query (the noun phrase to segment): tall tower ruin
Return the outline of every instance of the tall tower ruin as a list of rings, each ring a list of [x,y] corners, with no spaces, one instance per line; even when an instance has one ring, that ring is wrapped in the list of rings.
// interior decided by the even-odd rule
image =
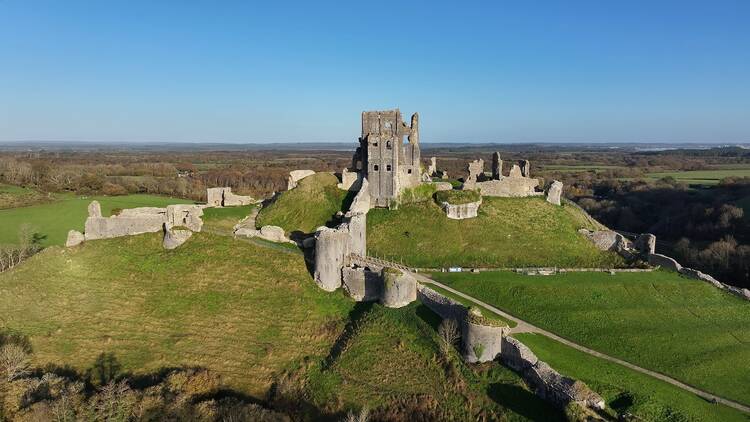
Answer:
[[[362,172],[369,182],[370,195],[374,206],[381,207],[388,207],[399,195],[403,189],[412,187],[420,184],[420,156],[418,118],[417,112],[411,118],[411,125],[407,126],[403,121],[399,109],[382,111],[366,111],[362,113],[362,132],[359,140],[360,144],[354,156],[354,168]]]

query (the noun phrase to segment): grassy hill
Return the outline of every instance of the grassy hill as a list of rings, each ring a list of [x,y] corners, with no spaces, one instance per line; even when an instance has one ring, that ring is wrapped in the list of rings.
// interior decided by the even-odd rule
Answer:
[[[337,188],[338,179],[330,173],[317,173],[301,180],[295,189],[281,193],[272,204],[260,210],[256,222],[256,226],[272,225],[282,227],[288,233],[299,231],[305,233],[311,233],[318,227],[326,225],[338,211],[346,211],[353,199],[354,194]]]
[[[132,195],[106,197],[102,196],[89,197],[85,198],[73,196],[72,194],[62,195],[58,194],[53,202],[19,208],[4,209],[0,210],[0,244],[17,242],[18,227],[27,222],[39,233],[47,237],[42,240],[42,245],[63,245],[67,237],[67,232],[72,229],[83,231],[89,203],[93,200],[98,200],[101,204],[103,215],[109,216],[114,208],[155,207],[163,207],[171,204],[188,203],[193,202],[182,199],[151,195],[136,194]]]
[[[0,329],[30,336],[35,366],[54,364],[83,374],[105,355],[121,373],[143,374],[183,365],[204,367],[221,375],[225,384],[241,394],[262,401],[285,392],[293,400],[307,402],[309,414],[336,415],[349,408],[384,406],[380,412],[410,412],[424,405],[424,412],[458,420],[474,419],[481,413],[517,421],[530,417],[554,420],[562,416],[531,394],[516,375],[495,364],[472,369],[454,359],[453,365],[441,364],[435,330],[436,316],[418,303],[400,310],[390,310],[377,305],[357,305],[340,292],[327,293],[315,287],[301,255],[201,232],[175,251],[163,250],[159,233],[87,242],[76,248],[51,247],[12,270],[0,274]]]
[[[599,251],[576,230],[589,225],[579,210],[569,206],[558,207],[548,203],[542,198],[484,198],[477,218],[462,220],[449,220],[438,205],[431,201],[405,205],[396,210],[374,209],[369,212],[367,222],[368,254],[387,257],[418,267],[478,266],[483,267],[547,266],[570,267],[609,267],[623,265],[621,258],[613,253]]]
[[[581,344],[650,369],[670,375],[687,383],[740,402],[750,404],[750,316],[750,303],[723,292],[706,283],[681,277],[675,273],[658,271],[650,273],[571,273],[552,276],[527,276],[509,272],[489,272],[477,274],[435,274],[435,278],[459,290]]]

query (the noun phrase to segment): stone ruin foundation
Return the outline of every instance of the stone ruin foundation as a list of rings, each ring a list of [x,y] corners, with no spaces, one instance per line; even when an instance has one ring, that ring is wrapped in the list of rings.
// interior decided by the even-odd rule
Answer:
[[[220,207],[239,206],[248,205],[254,203],[255,201],[252,197],[248,196],[235,195],[232,191],[230,187],[216,187],[207,189],[207,207]]]
[[[523,197],[541,195],[543,194],[535,190],[539,185],[539,180],[530,177],[530,165],[528,160],[522,160],[517,164],[513,164],[509,171],[508,176],[502,175],[503,166],[503,162],[500,158],[499,153],[493,153],[492,174],[488,179],[484,172],[484,161],[480,159],[469,163],[468,168],[469,175],[464,183],[462,189],[474,189],[479,191],[482,196],[509,197]]]

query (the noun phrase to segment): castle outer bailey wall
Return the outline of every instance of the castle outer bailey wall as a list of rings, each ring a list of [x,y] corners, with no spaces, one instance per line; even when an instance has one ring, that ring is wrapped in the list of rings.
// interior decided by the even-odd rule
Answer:
[[[439,293],[432,289],[420,283],[417,288],[417,297],[419,301],[443,319],[451,319],[459,322],[463,321],[466,317],[468,309],[462,304],[457,301]]]

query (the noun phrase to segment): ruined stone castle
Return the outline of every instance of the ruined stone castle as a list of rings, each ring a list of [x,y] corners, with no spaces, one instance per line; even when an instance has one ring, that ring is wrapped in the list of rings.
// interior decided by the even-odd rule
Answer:
[[[418,113],[411,116],[411,126],[407,126],[402,120],[400,111],[396,109],[384,111],[366,111],[362,113],[362,131],[359,140],[360,145],[355,152],[352,165],[354,169],[359,172],[359,179],[365,178],[369,181],[371,198],[374,206],[379,207],[387,207],[398,198],[403,189],[418,186],[421,180],[420,167],[421,159],[419,141]],[[408,142],[403,142],[406,136]]]

